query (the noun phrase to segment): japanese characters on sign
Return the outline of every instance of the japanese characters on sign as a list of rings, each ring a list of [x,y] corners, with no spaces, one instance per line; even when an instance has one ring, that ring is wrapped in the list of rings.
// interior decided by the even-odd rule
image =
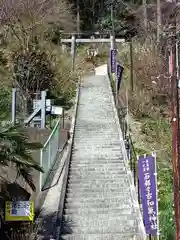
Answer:
[[[121,89],[120,88],[122,76],[124,68],[118,63],[117,64],[116,72],[117,76],[117,90]]]
[[[23,202],[25,201],[19,201],[17,202],[12,202],[11,209],[11,215],[14,216],[29,216],[30,214],[30,203],[27,201]]]
[[[111,68],[111,73],[116,73],[116,49],[112,49],[110,50],[110,54]]]
[[[8,221],[33,221],[34,217],[34,203],[30,201],[16,201],[14,202],[6,202],[5,209],[5,220]]]
[[[148,234],[150,234],[153,236],[157,236],[158,232],[158,228],[157,223],[158,219],[157,198],[157,187],[156,174],[155,157],[151,156],[143,156],[139,157],[138,162],[138,172],[139,184],[142,202],[143,213],[143,217],[147,235]]]

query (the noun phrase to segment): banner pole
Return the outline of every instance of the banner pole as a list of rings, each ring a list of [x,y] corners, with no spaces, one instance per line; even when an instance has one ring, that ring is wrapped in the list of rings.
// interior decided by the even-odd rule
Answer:
[[[155,174],[156,188],[156,196],[157,196],[156,200],[157,214],[157,240],[159,240],[159,214],[158,199],[158,186],[157,188],[158,184],[158,183],[157,179],[158,181],[157,176],[157,160],[155,151],[153,151],[152,154],[153,158],[154,156],[155,166],[155,171],[154,176]]]
[[[118,105],[119,102],[118,99],[119,101],[118,96],[118,85],[117,72],[117,63],[115,69],[116,69],[115,72],[116,76],[115,77],[115,82],[116,90],[115,88],[116,94],[116,107],[118,108],[119,103]]]
[[[138,202],[140,206],[141,204],[141,196],[139,183],[139,179],[138,175],[139,177],[138,169],[138,165],[139,155],[136,156],[137,160],[136,158],[137,162],[137,186],[138,198]]]

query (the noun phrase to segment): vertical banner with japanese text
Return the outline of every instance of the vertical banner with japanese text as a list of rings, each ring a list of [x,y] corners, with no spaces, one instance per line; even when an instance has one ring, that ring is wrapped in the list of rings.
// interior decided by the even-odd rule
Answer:
[[[148,234],[154,236],[158,236],[159,232],[158,225],[158,214],[157,183],[157,182],[156,161],[155,156],[151,155],[147,155],[149,156],[140,156],[138,160],[138,171],[139,185],[142,202],[143,214],[144,223],[147,235]]]
[[[122,76],[124,68],[118,63],[117,64],[116,70],[117,78],[117,90],[119,91],[121,83]]]
[[[116,49],[110,49],[110,59],[111,73],[116,73]]]

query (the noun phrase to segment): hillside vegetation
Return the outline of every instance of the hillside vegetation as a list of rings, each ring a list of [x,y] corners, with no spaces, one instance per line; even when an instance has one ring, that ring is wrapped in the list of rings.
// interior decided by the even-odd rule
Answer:
[[[149,153],[153,150],[157,151],[158,163],[159,201],[160,215],[160,231],[162,240],[174,240],[173,202],[172,198],[171,139],[169,108],[170,104],[169,87],[169,79],[166,75],[167,65],[164,52],[167,46],[166,38],[162,37],[162,44],[157,45],[156,38],[157,23],[156,18],[156,0],[147,5],[147,15],[148,29],[144,25],[142,1],[125,0],[121,1],[106,0],[102,1],[94,1],[80,0],[79,5],[80,22],[79,23],[80,31],[87,31],[90,36],[93,31],[107,32],[112,30],[112,5],[113,7],[115,35],[129,39],[133,37],[134,87],[134,92],[131,91],[130,80],[130,70],[129,47],[128,43],[119,46],[119,60],[125,65],[125,71],[120,96],[128,103],[131,120],[130,125],[136,149],[137,154]],[[78,10],[77,1],[73,0],[22,0],[1,0],[0,5],[0,110],[0,122],[10,120],[12,86],[18,88],[18,119],[24,119],[28,114],[27,104],[33,97],[33,93],[48,89],[48,98],[54,98],[56,104],[65,106],[67,109],[71,107],[76,87],[78,76],[91,69],[92,64],[88,64],[84,58],[86,49],[81,46],[78,50],[76,63],[78,71],[72,72],[70,55],[60,47],[60,40],[63,32],[71,32],[76,30],[74,20]],[[42,171],[41,167],[33,161],[30,156],[31,148],[36,149],[41,146],[31,144],[28,146],[20,127],[4,126],[0,132],[0,147],[3,154],[1,164],[8,167],[12,160],[17,171],[17,179],[21,174],[34,191],[33,178],[28,170],[33,168]],[[162,26],[168,25],[169,18],[175,5],[162,0]],[[98,62],[107,61],[107,54],[102,53]],[[12,195],[7,197],[12,200]],[[15,155],[16,151],[19,155]],[[15,156],[13,159],[9,157]]]
[[[133,63],[134,69],[133,73],[134,77],[134,91],[131,90],[130,73],[130,65],[129,44],[125,43],[121,48],[118,58],[125,65],[125,71],[122,84],[122,87],[119,94],[125,105],[128,103],[129,111],[129,121],[128,121],[130,130],[133,139],[136,152],[137,155],[142,154],[149,154],[153,151],[155,151],[157,155],[158,171],[159,206],[161,239],[166,240],[170,240],[175,239],[175,229],[173,215],[173,187],[171,155],[171,136],[170,113],[170,100],[169,89],[170,89],[168,76],[166,74],[166,62],[164,57],[157,48],[153,41],[149,37],[143,44],[138,37],[133,42]]]
[[[47,90],[48,98],[55,99],[55,104],[63,106],[68,109],[71,107],[76,88],[77,80],[77,73],[72,72],[71,63],[71,58],[68,52],[63,52],[60,45],[61,31],[72,31],[74,28],[73,15],[71,11],[71,6],[64,1],[48,0],[17,0],[15,1],[5,0],[0,1],[0,92],[0,132],[1,166],[0,181],[1,186],[0,197],[0,204],[1,208],[0,215],[0,222],[2,223],[4,212],[4,202],[8,200],[15,200],[14,195],[9,192],[9,187],[13,185],[13,191],[18,192],[19,188],[27,200],[30,194],[26,193],[26,185],[22,185],[24,180],[32,191],[36,191],[35,183],[32,177],[32,170],[43,171],[42,167],[32,159],[31,152],[42,147],[41,144],[30,142],[28,138],[22,129],[23,125],[13,126],[9,123],[11,119],[11,97],[12,87],[18,88],[18,115],[19,123],[28,116],[28,104],[35,97],[34,93],[38,93],[42,90]],[[1,224],[0,235],[3,239],[26,239],[25,235],[21,234],[20,225],[15,225],[14,234],[10,226],[6,226],[7,233],[5,235],[5,225]],[[21,187],[25,187],[23,191],[17,183],[18,178],[23,178]]]
[[[67,106],[73,95],[73,91],[75,84],[76,76],[72,73],[69,55],[64,58],[64,53],[62,53],[57,41],[54,40],[60,30],[73,30],[73,24],[69,5],[62,1],[47,0],[47,1],[27,1],[16,1],[13,6],[10,1],[2,1],[0,7],[3,12],[3,17],[1,18],[0,67],[1,87],[4,93],[8,96],[12,86],[18,87],[21,101],[21,110],[26,116],[26,105],[29,99],[32,98],[32,93],[47,89],[49,97],[54,98],[60,103]]]

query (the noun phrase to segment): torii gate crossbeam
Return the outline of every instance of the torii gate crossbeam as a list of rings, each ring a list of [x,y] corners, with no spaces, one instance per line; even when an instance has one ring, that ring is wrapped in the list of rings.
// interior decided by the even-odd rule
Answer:
[[[110,38],[85,38],[87,39],[80,38],[76,38],[75,35],[71,35],[73,36],[69,39],[61,39],[61,43],[71,43],[71,47],[72,63],[72,67],[74,72],[75,60],[76,44],[77,43],[110,43],[110,46],[112,50],[115,46],[114,45],[114,43],[121,43],[125,42],[125,39],[122,38],[116,39],[115,40],[113,36],[110,36]]]

